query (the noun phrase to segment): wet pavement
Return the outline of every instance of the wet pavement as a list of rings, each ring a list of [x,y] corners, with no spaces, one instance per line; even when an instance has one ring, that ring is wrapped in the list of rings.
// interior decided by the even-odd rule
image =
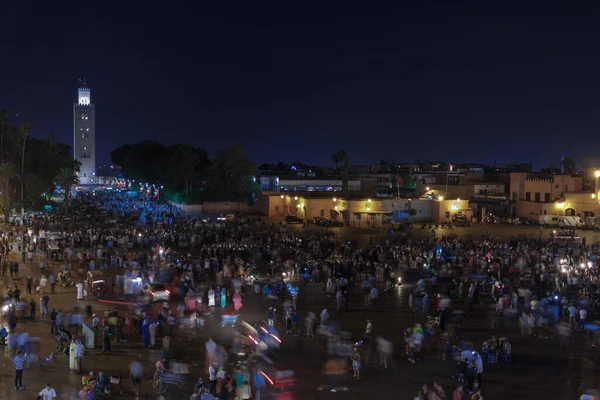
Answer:
[[[335,311],[335,301],[318,288],[301,287],[298,306],[302,317],[310,310],[318,315],[323,308],[328,308],[331,321],[339,323],[357,339],[362,335],[366,318],[373,321],[373,333],[394,342],[394,365],[386,370],[373,363],[363,366],[360,382],[347,377],[348,392],[332,393],[316,389],[328,383],[322,372],[326,354],[318,340],[285,335],[280,314],[277,327],[283,338],[283,345],[275,362],[278,369],[293,369],[298,376],[298,399],[352,398],[361,399],[370,397],[412,399],[423,383],[440,382],[449,398],[456,385],[454,362],[437,360],[437,340],[433,340],[433,353],[423,355],[421,363],[410,364],[404,354],[403,331],[416,322],[424,323],[424,316],[408,309],[408,295],[416,278],[409,270],[406,274],[407,285],[397,289],[392,297],[374,307],[363,305],[361,292],[357,290],[350,298],[349,309],[339,313]],[[490,325],[494,317],[493,307],[488,299],[484,304],[476,308],[473,316],[463,321],[463,337],[478,347],[495,332],[498,336],[506,335],[512,342],[513,358],[511,363],[484,364],[484,396],[485,400],[515,398],[576,399],[583,389],[597,387],[598,373],[594,363],[588,361],[589,347],[582,335],[575,335],[571,351],[561,351],[556,342],[549,340],[523,340],[516,327],[512,329],[491,330]],[[84,370],[122,376],[123,399],[133,399],[132,386],[127,376],[129,363],[137,357],[144,364],[145,380],[142,385],[142,398],[157,399],[150,384],[154,363],[163,352],[159,349],[143,349],[139,335],[134,335],[125,343],[114,343],[111,354],[103,354],[99,345],[93,350],[87,350],[83,362]],[[164,396],[165,399],[185,399],[198,376],[208,379],[204,364],[204,343],[210,335],[219,344],[230,347],[233,329],[220,327],[220,308],[211,310],[205,329],[193,331],[182,329],[177,331],[170,341],[176,359],[191,364],[190,373],[182,388],[172,385]],[[82,389],[81,376],[70,372],[68,368],[68,356],[56,355],[54,360],[35,365],[24,371],[24,391],[13,390],[14,369],[11,361],[5,357],[0,364],[0,399],[33,399],[46,383],[50,381],[61,397],[72,391]],[[458,235],[480,235],[483,230],[493,230],[496,237],[508,237],[528,234],[535,237],[540,233],[538,227],[516,227],[500,225],[483,225],[469,228],[456,228],[451,232]],[[40,355],[45,358],[54,350],[55,344],[51,337],[48,316],[33,323],[27,322],[19,323],[17,327],[41,338]],[[255,323],[266,319],[266,310],[269,303],[261,296],[245,295],[241,318]],[[59,288],[57,294],[51,295],[50,308],[69,310],[76,304],[84,308],[88,301],[77,301],[74,288]],[[20,263],[19,278],[1,277],[0,282],[0,294],[8,284],[17,284],[24,291],[27,274],[39,276],[37,262],[30,266]],[[291,353],[298,339],[302,341],[304,350],[302,360],[292,358]],[[90,300],[94,312],[99,314],[114,306]],[[351,234],[341,227],[339,235]],[[590,232],[590,239],[600,235]],[[463,309],[465,305],[457,304],[456,308]],[[377,235],[368,232],[363,235]]]

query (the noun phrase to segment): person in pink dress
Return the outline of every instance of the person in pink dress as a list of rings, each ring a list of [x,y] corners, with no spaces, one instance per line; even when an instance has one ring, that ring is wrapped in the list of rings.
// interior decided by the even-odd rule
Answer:
[[[187,291],[186,298],[186,303],[188,311],[193,311],[195,310],[196,302],[196,297],[194,292],[191,289]]]
[[[242,307],[242,298],[240,294],[236,292],[233,296],[233,302],[236,312],[240,310]]]

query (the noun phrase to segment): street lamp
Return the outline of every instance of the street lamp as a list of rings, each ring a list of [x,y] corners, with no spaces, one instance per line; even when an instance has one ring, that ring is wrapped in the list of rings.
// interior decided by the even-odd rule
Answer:
[[[595,177],[598,178],[600,177],[600,170],[596,170],[598,171],[595,171]]]
[[[370,198],[366,201],[369,203],[371,203],[372,200]]]
[[[295,195],[294,200],[297,201],[298,199],[297,195],[296,197]]]
[[[334,197],[333,200],[333,202],[336,202],[337,200],[338,199]]]
[[[282,200],[283,198],[284,200],[284,195],[283,194],[280,196]]]
[[[442,201],[444,199],[443,196],[439,196],[438,199],[440,201]]]

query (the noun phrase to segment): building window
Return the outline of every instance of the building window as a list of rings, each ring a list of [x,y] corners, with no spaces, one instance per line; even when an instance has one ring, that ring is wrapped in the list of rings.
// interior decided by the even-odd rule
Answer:
[[[320,211],[320,216],[323,217],[325,216],[325,212],[322,208]]]
[[[445,218],[450,218],[450,212],[445,212]]]
[[[540,202],[541,200],[541,196],[539,192],[536,192],[535,195],[535,200],[536,202]]]
[[[87,175],[88,174],[84,173],[84,177],[87,177]]]
[[[517,199],[517,192],[513,192],[512,195],[512,201],[515,201],[516,203]]]
[[[531,194],[530,192],[526,192],[526,196],[525,197],[526,201],[531,201]]]
[[[274,207],[274,211],[275,213],[279,213],[280,211],[280,205],[279,207],[278,205]]]
[[[85,134],[83,131],[81,134],[81,138],[85,138]]]
[[[550,198],[551,194],[549,193],[545,193],[545,202],[548,203],[550,202]]]

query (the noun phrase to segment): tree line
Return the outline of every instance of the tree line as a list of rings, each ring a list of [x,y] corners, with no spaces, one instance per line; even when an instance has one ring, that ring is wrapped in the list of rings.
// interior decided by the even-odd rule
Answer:
[[[79,165],[74,161],[70,146],[57,141],[55,135],[50,133],[45,140],[38,139],[31,136],[32,122],[27,119],[14,124],[8,111],[3,109],[0,113],[0,189],[3,193],[0,197],[4,218],[8,219],[11,208],[19,209],[39,209],[45,205],[50,194],[54,192],[56,185],[63,187],[66,191],[65,200],[65,211],[68,206],[68,193],[71,187],[79,183],[78,176]],[[41,195],[48,194],[45,198]]]
[[[259,188],[256,165],[249,160],[242,146],[236,145],[218,152],[215,158],[211,159],[204,149],[183,144],[179,144],[167,147],[155,141],[144,141],[134,144],[129,144],[118,147],[111,152],[111,162],[120,167],[124,176],[128,179],[141,183],[162,184],[166,198],[177,202],[228,201],[245,201],[252,202],[254,193],[259,192]]]

